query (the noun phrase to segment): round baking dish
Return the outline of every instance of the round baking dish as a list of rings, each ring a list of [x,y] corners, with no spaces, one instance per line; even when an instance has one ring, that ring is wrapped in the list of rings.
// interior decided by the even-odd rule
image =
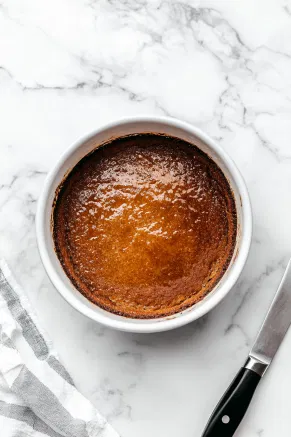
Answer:
[[[245,264],[249,250],[252,232],[252,219],[251,208],[248,193],[243,178],[232,160],[220,146],[199,129],[187,123],[175,119],[163,117],[131,117],[117,121],[97,129],[82,137],[69,147],[59,160],[48,176],[38,203],[36,222],[37,238],[40,255],[46,271],[52,282],[61,295],[76,309],[91,319],[110,327],[124,331],[144,333],[156,332],[168,330],[182,326],[203,316],[218,304],[234,286]],[[149,133],[149,132],[169,135],[180,138],[197,146],[215,161],[221,169],[228,180],[234,195],[237,212],[237,221],[238,225],[236,245],[232,259],[224,275],[212,291],[202,300],[186,310],[164,318],[146,319],[133,319],[114,314],[100,308],[89,301],[78,291],[70,281],[63,270],[54,249],[54,244],[52,236],[51,217],[56,190],[68,172],[86,155],[95,148],[97,144],[102,144],[113,138],[120,137],[131,134]]]

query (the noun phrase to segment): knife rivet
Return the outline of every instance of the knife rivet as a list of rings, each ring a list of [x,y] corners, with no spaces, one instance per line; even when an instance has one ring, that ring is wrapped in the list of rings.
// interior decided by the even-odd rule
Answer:
[[[222,418],[222,421],[224,424],[228,424],[230,421],[230,417],[226,415],[225,414]]]

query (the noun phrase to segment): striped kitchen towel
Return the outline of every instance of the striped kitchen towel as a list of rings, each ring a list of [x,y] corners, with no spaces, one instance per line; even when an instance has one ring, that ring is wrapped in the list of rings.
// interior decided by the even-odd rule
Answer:
[[[118,437],[118,435],[87,399],[76,389],[70,376],[59,360],[57,355],[47,337],[39,326],[39,324],[23,290],[16,284],[5,262],[0,260],[0,433],[1,437],[97,437]]]

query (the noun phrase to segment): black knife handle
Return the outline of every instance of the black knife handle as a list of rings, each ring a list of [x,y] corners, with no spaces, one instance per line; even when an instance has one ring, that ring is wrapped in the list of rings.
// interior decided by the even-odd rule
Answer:
[[[202,437],[232,437],[238,427],[246,412],[258,384],[261,378],[261,376],[250,369],[242,368],[241,369],[220,401],[214,411],[207,425]]]

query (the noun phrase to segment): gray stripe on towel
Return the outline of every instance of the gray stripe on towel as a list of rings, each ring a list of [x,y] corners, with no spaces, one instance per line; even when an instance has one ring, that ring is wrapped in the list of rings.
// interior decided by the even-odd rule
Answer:
[[[63,406],[55,395],[32,373],[25,367],[20,372],[19,376],[15,380],[12,386],[12,390],[19,396],[25,393],[25,402],[30,407],[34,406],[34,413],[45,422],[49,422],[52,428],[63,436],[68,437],[88,437],[86,422],[82,420],[74,418]],[[93,426],[94,432],[96,429],[96,435],[104,429],[100,425],[92,421],[89,426]]]
[[[10,338],[3,332],[2,331],[1,339],[1,343],[5,346],[12,349],[15,349],[14,345]],[[0,326],[0,331],[2,328],[0,324]]]
[[[53,356],[49,354],[49,350],[45,340],[37,328],[35,324],[25,309],[22,307],[21,302],[17,294],[10,285],[0,268],[0,291],[12,315],[18,322],[22,329],[23,336],[32,349],[36,357],[41,360],[46,360],[52,369],[56,371],[62,378],[66,380],[69,384],[74,385],[73,380],[60,362]]]
[[[58,433],[53,430],[34,414],[34,413],[29,407],[14,404],[10,404],[0,400],[0,415],[5,417],[23,422],[30,426],[34,430],[43,434],[45,434],[50,437],[63,437]]]

